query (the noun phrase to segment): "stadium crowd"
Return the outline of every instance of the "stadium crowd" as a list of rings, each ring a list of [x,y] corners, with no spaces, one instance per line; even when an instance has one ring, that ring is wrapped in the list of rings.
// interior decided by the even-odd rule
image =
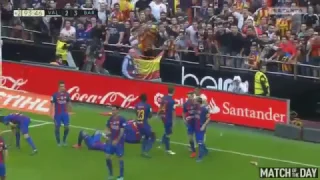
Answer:
[[[11,1],[2,0],[1,6],[2,12],[10,11],[14,8],[33,8],[98,9],[98,16],[86,16],[75,18],[50,17],[36,18],[13,18],[9,15],[2,15],[2,25],[15,27],[13,31],[3,30],[4,36],[8,36],[39,41],[72,41],[84,48],[92,39],[99,44],[104,44],[104,48],[114,51],[123,51],[125,47],[133,47],[142,56],[156,56],[156,50],[166,49],[166,57],[177,60],[196,61],[202,66],[208,64],[238,68],[256,69],[258,63],[264,62],[268,64],[268,71],[273,71],[285,73],[293,73],[295,64],[303,64],[311,66],[299,66],[298,71],[300,75],[320,77],[320,70],[312,66],[320,66],[320,39],[319,35],[320,29],[320,1],[315,0],[219,0],[185,1],[175,2],[164,0],[140,0],[136,1],[118,0],[113,1],[103,0],[41,0],[25,1],[16,0]],[[22,29],[36,30],[41,34],[30,34]]]

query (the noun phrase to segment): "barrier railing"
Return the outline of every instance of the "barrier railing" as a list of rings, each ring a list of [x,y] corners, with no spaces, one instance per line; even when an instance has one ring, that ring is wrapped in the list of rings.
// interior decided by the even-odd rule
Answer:
[[[218,68],[234,70],[241,71],[254,71],[256,70],[249,69],[245,62],[249,59],[247,57],[231,56],[230,55],[214,54],[206,52],[197,52],[198,62],[196,62],[184,59],[179,59],[165,58],[169,61],[174,61],[183,64],[192,64],[199,65],[201,61],[203,65],[209,67],[218,69]],[[320,78],[320,66],[316,66],[307,64],[295,63],[291,63],[280,61],[263,59],[259,60],[264,62],[268,65],[267,72],[273,74],[286,76],[290,76],[294,78],[306,78],[310,79],[319,80]],[[10,34],[3,34],[2,37],[4,39],[26,42],[27,43],[35,43],[34,37],[35,39],[37,36],[44,36],[42,32],[26,29],[20,29],[21,33],[26,32],[33,35],[28,36],[28,38],[16,37],[10,37]],[[188,57],[188,53],[196,53],[195,51],[187,50],[176,50],[180,57]],[[125,45],[121,45],[109,44],[105,46],[116,48],[115,47],[128,49],[132,46]],[[46,42],[41,40],[41,44],[55,46],[55,43],[49,42],[51,40],[48,34],[48,38],[44,38],[44,40],[49,40]],[[6,26],[1,27],[8,30],[16,30],[14,27]],[[287,72],[282,72],[282,67],[283,65],[291,70]],[[122,51],[116,52],[126,56],[126,51]],[[106,53],[113,53],[115,51],[105,50]],[[154,50],[162,51],[164,49],[158,48]]]

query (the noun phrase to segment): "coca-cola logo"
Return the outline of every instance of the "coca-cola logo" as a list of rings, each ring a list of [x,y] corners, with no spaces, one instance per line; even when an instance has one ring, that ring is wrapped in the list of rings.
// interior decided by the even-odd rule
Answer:
[[[120,92],[107,92],[107,93],[103,95],[91,94],[82,93],[80,92],[80,88],[79,86],[75,86],[69,89],[68,88],[68,93],[70,93],[71,97],[72,100],[82,102],[99,104],[103,105],[107,105],[109,106],[114,105],[116,101],[118,102],[121,101],[123,102],[120,105],[121,107],[126,108],[133,108],[133,103],[140,97],[133,94],[126,95]]]
[[[0,84],[2,88],[10,89],[14,90],[18,90],[24,85],[29,81],[27,80],[23,80],[25,79],[20,78],[16,80],[14,78],[7,76],[0,76]]]

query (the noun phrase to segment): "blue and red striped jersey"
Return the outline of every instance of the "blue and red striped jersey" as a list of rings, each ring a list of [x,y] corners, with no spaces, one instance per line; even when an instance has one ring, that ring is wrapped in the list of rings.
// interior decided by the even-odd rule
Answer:
[[[163,97],[162,98],[160,104],[160,109],[161,107],[160,112],[162,117],[164,121],[167,121],[164,123],[171,123],[173,119],[173,114],[175,107],[175,102],[172,96],[171,95],[167,95]]]
[[[124,129],[126,125],[126,121],[124,117],[117,115],[112,115],[107,122],[106,127],[108,127],[109,128],[111,132],[110,137],[111,141],[116,140],[119,138],[121,129],[125,130]],[[124,142],[124,137],[123,135],[119,142]]]
[[[206,121],[209,115],[209,110],[207,106],[203,105],[201,106],[199,106],[199,110],[198,112],[199,114],[196,119],[196,128],[194,128],[198,131],[200,131],[200,130],[202,126]]]
[[[183,113],[184,111],[186,121],[190,123],[195,120],[197,113],[199,109],[199,104],[192,100],[187,100],[183,105]]]
[[[139,124],[143,124],[147,125],[149,124],[148,122],[149,116],[150,118],[150,113],[152,113],[152,109],[150,105],[144,102],[140,102],[136,104],[135,107],[137,117],[137,121]]]
[[[70,94],[67,92],[57,92],[53,94],[51,101],[54,105],[55,109],[55,114],[69,113],[68,112],[68,108],[67,110],[68,106],[67,108],[69,101],[70,103]]]

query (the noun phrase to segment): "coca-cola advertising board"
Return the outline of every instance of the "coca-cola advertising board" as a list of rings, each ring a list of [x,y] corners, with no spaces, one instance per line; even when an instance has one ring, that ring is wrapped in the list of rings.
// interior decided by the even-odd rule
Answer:
[[[125,108],[133,108],[140,94],[146,93],[148,97],[148,102],[152,107],[154,111],[158,110],[160,98],[167,93],[167,84],[145,81],[130,80],[119,77],[107,76],[99,75],[77,71],[52,68],[27,64],[23,64],[11,62],[3,62],[3,69],[2,85],[8,88],[26,91],[38,94],[51,96],[58,88],[59,81],[63,80],[66,84],[67,89],[70,94],[73,101],[105,105],[116,105]],[[213,90],[203,90],[202,93],[207,96],[208,104],[210,111],[212,120],[219,122],[246,126],[265,129],[274,130],[275,123],[288,123],[289,105],[289,100],[274,99],[247,95],[243,95]],[[178,105],[182,105],[186,100],[186,94],[194,89],[193,88],[179,85],[176,84],[174,98]],[[175,111],[178,116],[182,116],[182,108],[178,106]]]

